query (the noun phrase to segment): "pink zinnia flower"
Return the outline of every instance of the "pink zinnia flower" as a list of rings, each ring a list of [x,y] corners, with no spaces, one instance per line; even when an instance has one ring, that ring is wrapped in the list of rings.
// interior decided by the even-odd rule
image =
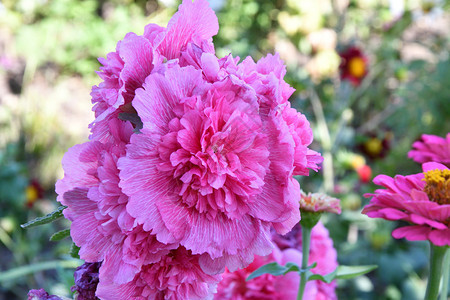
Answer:
[[[377,189],[374,194],[366,194],[365,197],[372,197],[370,202],[361,212],[373,218],[383,218],[387,220],[401,220],[410,223],[410,226],[401,227],[394,230],[392,234],[394,238],[405,238],[408,240],[428,240],[432,243],[438,246],[450,245],[450,231],[449,227],[450,209],[450,170],[442,164],[431,162],[422,165],[424,173],[404,176],[397,175],[393,178],[385,175],[380,175],[374,178],[374,183],[382,186],[387,189]]]
[[[413,142],[412,148],[414,149],[408,152],[408,157],[419,163],[432,162],[438,162],[450,167],[450,133],[447,133],[446,137],[444,138],[438,136],[432,135],[423,134],[420,141]]]

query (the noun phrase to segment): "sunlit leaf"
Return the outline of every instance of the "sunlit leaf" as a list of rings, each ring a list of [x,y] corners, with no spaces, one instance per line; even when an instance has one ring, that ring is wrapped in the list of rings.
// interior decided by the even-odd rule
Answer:
[[[350,266],[340,265],[339,267],[338,265],[336,277],[338,279],[348,279],[363,275],[372,271],[378,267],[377,265],[370,265],[354,266]]]

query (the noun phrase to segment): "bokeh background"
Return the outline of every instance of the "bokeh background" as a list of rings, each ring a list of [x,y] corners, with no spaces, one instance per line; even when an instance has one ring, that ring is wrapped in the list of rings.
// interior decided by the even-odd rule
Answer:
[[[407,174],[420,172],[420,166],[406,157],[412,143],[424,133],[443,136],[450,131],[450,2],[441,0],[281,0],[268,1],[232,0],[211,0],[210,4],[218,16],[220,29],[214,41],[218,58],[231,53],[244,59],[248,54],[256,60],[268,53],[278,52],[287,65],[286,81],[297,90],[290,100],[294,106],[308,117],[316,135],[312,148],[323,153],[325,160],[321,173],[299,179],[305,192],[324,191],[342,200],[343,212],[340,216],[328,216],[324,221],[334,241],[340,263],[351,265],[362,264],[378,264],[379,268],[370,274],[348,281],[339,281],[339,299],[419,299],[423,297],[426,282],[428,249],[426,243],[394,240],[389,233],[401,223],[370,219],[359,213],[368,200],[362,194],[375,190],[370,178],[378,174]],[[166,24],[180,2],[173,0],[0,0],[0,300],[25,299],[28,289],[42,287],[51,293],[70,296],[74,267],[81,263],[67,255],[72,241],[48,242],[51,234],[69,226],[65,220],[26,230],[19,226],[28,220],[51,212],[56,206],[54,187],[55,181],[63,176],[60,160],[69,147],[87,140],[89,134],[88,125],[94,118],[89,96],[91,86],[99,83],[97,57],[104,57],[128,31],[142,34],[146,23]]]

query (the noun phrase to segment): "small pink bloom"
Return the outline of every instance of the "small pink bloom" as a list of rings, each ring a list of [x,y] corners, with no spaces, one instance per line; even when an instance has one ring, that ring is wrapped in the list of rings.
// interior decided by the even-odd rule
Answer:
[[[300,208],[302,211],[317,212],[328,212],[337,214],[341,214],[340,200],[321,193],[309,193],[307,194],[302,191],[300,201]]]
[[[445,138],[439,137],[439,136],[423,134],[420,141],[414,142],[412,146],[414,149],[408,152],[408,157],[419,163],[432,162],[438,162],[450,167],[450,133],[448,133]]]
[[[369,165],[364,165],[362,166],[357,168],[356,171],[359,177],[360,181],[364,183],[368,183],[371,180],[372,176],[372,170]]]
[[[393,178],[385,175],[380,175],[374,178],[374,183],[385,187],[385,189],[378,189],[372,194],[366,194],[365,197],[372,197],[370,202],[361,212],[373,218],[382,218],[393,221],[402,220],[411,224],[394,230],[392,234],[394,238],[405,238],[408,240],[428,240],[438,246],[450,245],[450,231],[449,227],[450,209],[450,170],[442,164],[432,162],[422,164],[424,173],[404,176],[397,175]]]

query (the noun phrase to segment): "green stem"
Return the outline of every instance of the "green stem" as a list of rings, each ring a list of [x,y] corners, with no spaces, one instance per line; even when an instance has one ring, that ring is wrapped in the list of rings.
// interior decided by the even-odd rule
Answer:
[[[301,267],[302,269],[306,269],[308,267],[308,263],[310,246],[311,230],[313,229],[305,226],[302,226],[302,263]],[[298,292],[297,300],[302,300],[307,280],[306,272],[305,272],[301,274],[300,284]]]
[[[317,123],[319,133],[322,144],[323,149],[322,154],[324,158],[323,165],[324,182],[324,186],[325,192],[329,193],[334,190],[334,178],[333,159],[331,151],[332,149],[332,142],[321,101],[314,88],[310,88],[310,98],[313,110]]]
[[[447,300],[449,280],[450,270],[450,252],[447,246],[447,249],[444,260],[443,269],[443,281],[442,279],[443,284],[440,297],[440,300]]]
[[[443,262],[447,248],[446,246],[436,246],[430,242],[430,274],[428,280],[425,298],[425,300],[434,300],[438,299],[439,289],[441,278],[442,272]]]

